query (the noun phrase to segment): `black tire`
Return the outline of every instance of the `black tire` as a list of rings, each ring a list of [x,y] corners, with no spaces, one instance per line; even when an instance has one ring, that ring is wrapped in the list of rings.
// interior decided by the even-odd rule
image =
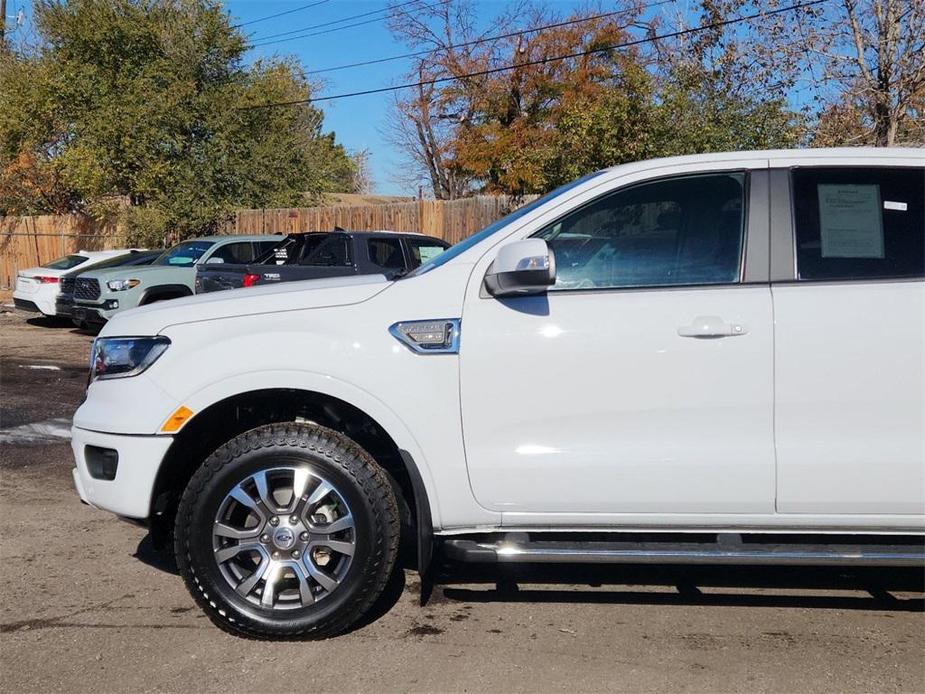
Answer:
[[[265,425],[241,434],[215,451],[193,475],[180,500],[176,518],[174,546],[178,568],[192,597],[218,627],[237,635],[266,639],[325,638],[347,630],[368,611],[383,591],[396,563],[400,532],[399,507],[387,474],[364,449],[342,434],[314,424],[288,423]],[[356,547],[347,571],[337,588],[319,602],[289,610],[266,609],[241,597],[222,575],[214,556],[212,529],[219,507],[230,490],[256,472],[276,467],[282,461],[306,468],[330,481],[350,508],[355,524],[354,536]]]

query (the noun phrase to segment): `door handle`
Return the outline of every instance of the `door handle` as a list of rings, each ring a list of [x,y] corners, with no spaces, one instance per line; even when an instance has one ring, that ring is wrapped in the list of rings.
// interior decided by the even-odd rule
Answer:
[[[747,334],[747,328],[739,323],[728,323],[715,316],[697,316],[690,325],[678,327],[677,334],[682,337],[700,338],[705,339],[737,336]]]

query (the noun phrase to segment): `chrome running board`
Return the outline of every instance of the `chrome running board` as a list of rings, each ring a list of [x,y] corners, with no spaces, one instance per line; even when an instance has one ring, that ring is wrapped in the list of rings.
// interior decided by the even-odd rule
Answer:
[[[517,563],[669,564],[738,565],[841,566],[925,567],[925,546],[921,543],[899,544],[783,544],[742,542],[739,535],[718,535],[718,542],[661,542],[593,541],[531,540],[526,534],[518,533],[499,539],[479,539],[447,538],[442,542],[447,559],[464,562]]]

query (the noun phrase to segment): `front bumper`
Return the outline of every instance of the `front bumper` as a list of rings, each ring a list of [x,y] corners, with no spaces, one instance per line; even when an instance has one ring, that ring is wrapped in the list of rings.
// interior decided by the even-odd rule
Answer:
[[[100,308],[81,305],[74,303],[70,312],[70,316],[73,322],[79,326],[86,324],[102,325],[106,323],[108,319],[105,312]]]
[[[72,296],[68,295],[67,296],[59,295],[56,300],[55,305],[56,315],[60,317],[70,317],[72,314],[74,303]]]
[[[83,429],[75,426],[72,430],[72,445],[76,466],[73,470],[74,483],[81,500],[97,508],[130,518],[144,519],[150,515],[152,497],[156,476],[162,461],[173,441],[173,436],[157,436],[110,434]],[[112,481],[93,478],[88,467],[85,453],[87,445],[118,451],[118,462],[115,477]]]

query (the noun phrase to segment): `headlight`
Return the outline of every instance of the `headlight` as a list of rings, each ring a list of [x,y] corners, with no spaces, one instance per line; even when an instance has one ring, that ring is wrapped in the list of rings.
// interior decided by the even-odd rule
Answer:
[[[106,282],[108,287],[111,291],[124,291],[133,288],[142,282],[138,279],[119,279]]]
[[[91,347],[90,370],[90,382],[96,379],[121,378],[134,376],[143,372],[155,362],[171,343],[166,336],[154,336],[152,337],[111,337],[97,338]]]

